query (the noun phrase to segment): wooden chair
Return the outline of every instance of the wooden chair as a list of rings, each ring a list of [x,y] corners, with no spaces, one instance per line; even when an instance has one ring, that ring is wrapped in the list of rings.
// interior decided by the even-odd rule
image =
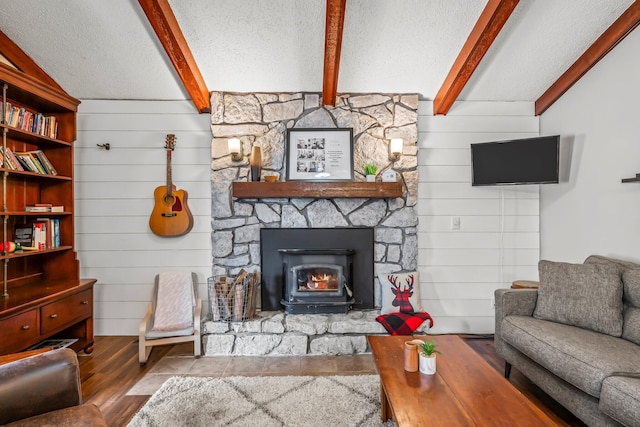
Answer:
[[[141,322],[139,330],[139,363],[145,364],[154,346],[173,344],[194,341],[194,356],[198,358],[201,354],[201,337],[200,332],[201,308],[202,304],[201,300],[197,295],[197,278],[195,273],[168,273],[156,274],[152,301],[148,305],[147,314]]]

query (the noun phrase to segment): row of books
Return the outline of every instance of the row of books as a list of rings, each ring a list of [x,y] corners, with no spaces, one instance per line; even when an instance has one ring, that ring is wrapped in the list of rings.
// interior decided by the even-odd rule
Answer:
[[[44,136],[55,139],[57,136],[57,130],[58,124],[55,116],[45,116],[40,113],[35,113],[7,102],[4,110],[5,114],[4,119],[4,123],[12,127],[22,130],[35,133]]]
[[[39,203],[32,205],[25,205],[25,212],[44,212],[42,213],[51,212],[64,212],[64,206],[60,205],[55,205],[48,203]]]
[[[14,239],[15,243],[25,247],[33,248],[39,250],[54,248],[60,247],[60,221],[56,218],[37,218],[35,221],[29,224],[16,225],[15,230]]]
[[[6,153],[4,148],[0,145],[0,166],[13,170],[34,172],[36,173],[52,175],[57,175],[58,173],[46,155],[42,150],[36,150],[24,152],[14,152],[8,147],[6,147]]]

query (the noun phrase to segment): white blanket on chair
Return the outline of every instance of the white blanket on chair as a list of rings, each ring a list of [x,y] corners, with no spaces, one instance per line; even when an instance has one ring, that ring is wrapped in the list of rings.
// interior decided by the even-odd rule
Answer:
[[[193,308],[195,304],[195,298],[191,273],[173,272],[159,273],[159,277],[156,304],[154,316],[154,325],[152,330],[157,331],[171,331],[185,329],[193,326]]]

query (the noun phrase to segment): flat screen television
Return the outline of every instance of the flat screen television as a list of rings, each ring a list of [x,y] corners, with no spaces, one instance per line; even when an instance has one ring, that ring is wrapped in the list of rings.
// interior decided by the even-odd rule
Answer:
[[[532,184],[546,184],[559,182],[559,135],[471,144],[471,158],[472,186]]]

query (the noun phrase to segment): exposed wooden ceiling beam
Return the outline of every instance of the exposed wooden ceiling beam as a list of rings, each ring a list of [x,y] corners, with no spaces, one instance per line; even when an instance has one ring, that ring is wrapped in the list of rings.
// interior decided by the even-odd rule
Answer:
[[[621,41],[640,24],[640,0],[636,0],[564,73],[535,101],[535,114],[540,115],[545,111],[567,91],[598,62],[605,56]]]
[[[200,114],[210,112],[210,99],[209,92],[203,78],[170,6],[167,0],[138,0],[150,23],[158,37],[189,95]]]
[[[18,69],[28,75],[35,78],[48,85],[66,93],[58,83],[43,70],[17,45],[7,36],[0,30],[0,53],[14,65]]]
[[[335,106],[336,102],[339,69],[342,39],[346,4],[346,0],[326,0],[326,16],[325,39],[324,66],[322,99],[325,106]]]
[[[470,34],[433,102],[433,115],[441,114],[446,115],[451,107],[501,30],[520,0],[489,0]]]

